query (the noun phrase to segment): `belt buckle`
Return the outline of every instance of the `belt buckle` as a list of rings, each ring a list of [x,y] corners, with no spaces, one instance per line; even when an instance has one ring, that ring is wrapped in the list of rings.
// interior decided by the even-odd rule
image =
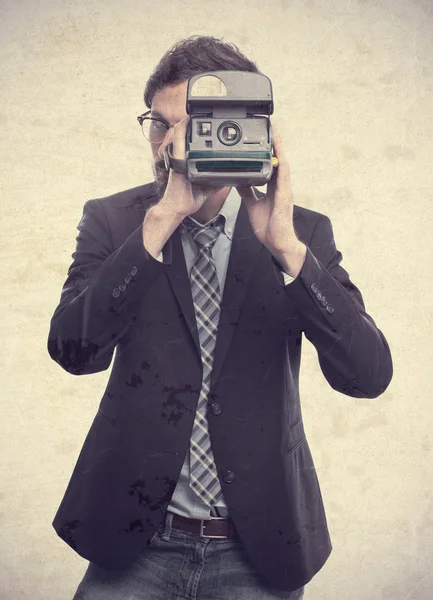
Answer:
[[[206,520],[200,520],[200,536],[203,537],[213,539],[217,538],[218,539],[227,539],[227,536],[221,535],[208,535],[204,534],[203,529],[204,531],[204,522],[210,520],[208,519]],[[210,521],[211,520],[225,520],[225,517],[211,517]]]

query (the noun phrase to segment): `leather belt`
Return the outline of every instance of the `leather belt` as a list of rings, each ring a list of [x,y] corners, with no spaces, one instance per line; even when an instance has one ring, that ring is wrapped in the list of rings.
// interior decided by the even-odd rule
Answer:
[[[203,520],[188,518],[173,513],[172,527],[178,529],[194,533],[198,533],[201,537],[223,539],[239,539],[239,538],[231,518],[213,517],[209,520]]]

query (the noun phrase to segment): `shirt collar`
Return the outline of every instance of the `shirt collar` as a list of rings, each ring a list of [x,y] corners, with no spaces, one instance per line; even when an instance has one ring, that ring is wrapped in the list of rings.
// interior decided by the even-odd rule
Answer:
[[[232,187],[218,214],[223,215],[224,217],[224,227],[223,231],[228,238],[232,240],[234,230],[237,217],[241,202],[241,199],[235,187]],[[214,219],[212,219],[205,224],[199,223],[190,215],[191,220],[201,226],[206,225]],[[182,222],[181,231],[182,233],[186,232],[186,227]]]

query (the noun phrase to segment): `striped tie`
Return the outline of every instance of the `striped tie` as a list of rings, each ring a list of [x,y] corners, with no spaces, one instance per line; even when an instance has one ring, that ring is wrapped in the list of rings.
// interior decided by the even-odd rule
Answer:
[[[203,369],[203,379],[190,441],[190,487],[205,504],[211,507],[217,503],[223,495],[217,473],[208,430],[207,411],[207,405],[213,361],[213,357],[220,314],[220,290],[214,260],[212,254],[212,248],[224,226],[224,219],[223,215],[218,215],[213,222],[205,227],[196,226],[189,218],[184,219],[184,224],[190,232],[197,245],[199,252],[191,271],[190,280],[200,344]]]

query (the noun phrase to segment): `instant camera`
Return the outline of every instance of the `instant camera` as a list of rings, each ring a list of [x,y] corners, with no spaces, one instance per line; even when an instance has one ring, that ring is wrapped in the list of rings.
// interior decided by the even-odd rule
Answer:
[[[278,161],[272,157],[272,135],[269,117],[273,112],[272,84],[269,78],[261,74],[241,71],[211,71],[192,76],[188,81],[186,110],[190,117],[186,138],[186,161],[173,159],[171,146],[165,147],[165,160],[167,171],[170,167],[175,171],[184,173],[191,183],[216,186],[231,186],[264,185],[272,178],[273,170]]]

